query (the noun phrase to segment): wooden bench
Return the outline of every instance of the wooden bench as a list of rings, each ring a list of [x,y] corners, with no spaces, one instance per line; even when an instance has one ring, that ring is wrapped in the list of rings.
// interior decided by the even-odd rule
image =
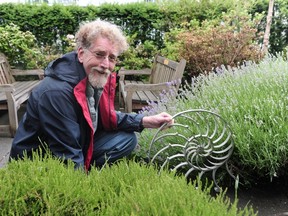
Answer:
[[[120,69],[118,74],[120,78],[119,81],[119,107],[125,110],[125,112],[132,112],[132,110],[138,110],[145,106],[150,102],[159,100],[161,93],[165,90],[169,90],[170,86],[168,84],[169,82],[176,81],[174,84],[175,90],[177,91],[181,83],[180,82],[183,76],[184,71],[186,64],[186,60],[183,59],[179,62],[173,61],[156,54],[153,65],[151,69],[135,70],[127,70],[123,68]],[[125,80],[126,75],[150,75],[149,83],[145,83],[141,81]]]
[[[0,110],[8,111],[9,121],[9,125],[5,124],[0,124],[0,136],[9,136],[14,137],[16,130],[18,126],[18,119],[17,112],[22,104],[28,99],[31,92],[34,87],[39,84],[40,81],[43,77],[44,71],[40,69],[31,70],[27,70],[11,69],[11,68],[4,54],[0,53]],[[25,75],[37,75],[39,79],[30,81],[15,81],[15,76],[22,76]]]

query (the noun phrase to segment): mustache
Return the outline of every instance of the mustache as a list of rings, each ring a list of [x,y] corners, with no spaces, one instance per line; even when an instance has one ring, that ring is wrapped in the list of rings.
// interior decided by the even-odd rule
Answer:
[[[108,75],[112,72],[108,69],[104,69],[100,67],[92,67],[91,70],[92,72],[96,72],[105,73]]]

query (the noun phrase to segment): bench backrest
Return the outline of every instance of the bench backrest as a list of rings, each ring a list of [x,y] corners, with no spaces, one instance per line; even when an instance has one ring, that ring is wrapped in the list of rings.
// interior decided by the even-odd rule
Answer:
[[[11,73],[10,72],[10,66],[7,60],[7,59],[4,54],[0,53],[0,84],[10,84],[14,82],[15,82],[15,81]]]
[[[186,64],[186,60],[183,59],[179,62],[173,61],[159,55],[156,55],[152,69],[152,72],[150,78],[150,83],[153,84],[169,82],[176,80],[182,79],[184,71]],[[176,85],[180,85],[180,82],[179,84]]]

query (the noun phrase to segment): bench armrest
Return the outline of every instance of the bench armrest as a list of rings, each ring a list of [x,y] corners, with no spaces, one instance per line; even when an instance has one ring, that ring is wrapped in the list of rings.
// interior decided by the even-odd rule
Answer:
[[[166,84],[168,83],[151,84],[137,84],[129,83],[124,86],[124,90],[128,92],[143,91],[148,91],[146,90],[153,91],[160,91],[169,89],[173,86]]]
[[[36,75],[40,78],[38,79],[43,79],[44,75],[44,70],[42,69],[31,69],[27,70],[15,69],[11,69],[11,73],[13,76],[17,76],[32,75]]]
[[[0,87],[0,92],[14,92],[15,90],[14,86],[11,84],[1,84]]]
[[[118,74],[118,75],[120,78],[120,80],[124,80],[125,79],[125,75],[151,75],[151,69],[147,68],[139,70],[126,70],[126,69],[122,67],[119,71]]]

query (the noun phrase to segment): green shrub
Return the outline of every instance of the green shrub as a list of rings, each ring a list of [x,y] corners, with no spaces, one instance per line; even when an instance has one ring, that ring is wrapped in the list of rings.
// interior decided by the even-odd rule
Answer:
[[[72,162],[68,164],[68,167],[58,160],[53,159],[49,157],[42,159],[35,156],[33,160],[16,161],[12,161],[7,167],[0,169],[0,203],[1,215],[110,215],[188,215],[234,215],[255,215],[252,208],[237,209],[237,203],[230,203],[229,199],[225,198],[224,193],[218,195],[213,197],[209,195],[209,186],[202,190],[188,183],[183,177],[176,177],[173,173],[163,172],[160,176],[154,167],[150,166],[146,166],[133,162],[122,161],[110,167],[105,167],[100,170],[93,168],[87,176],[82,170],[74,170]]]
[[[187,60],[186,70],[189,73],[190,77],[197,76],[200,74],[205,74],[210,72],[222,65],[234,67],[246,61],[257,61],[261,59],[261,55],[260,46],[254,42],[260,37],[257,34],[257,19],[252,20],[250,16],[244,13],[240,14],[236,11],[232,12],[230,10],[229,14],[224,14],[221,20],[207,21],[205,21],[198,25],[193,24],[188,25],[188,30],[180,32],[176,39],[183,45],[179,45],[179,56],[181,56]]]
[[[287,84],[288,80],[288,61],[279,55],[276,57],[268,56],[258,64],[246,62],[246,66],[235,68],[224,69],[225,67],[220,68],[214,73],[210,73],[208,77],[203,75],[193,80],[192,84],[185,87],[183,86],[179,97],[163,98],[162,102],[151,104],[151,108],[143,112],[149,115],[165,111],[175,114],[181,111],[200,108],[216,112],[224,118],[229,124],[234,134],[235,148],[234,152],[230,161],[235,172],[240,175],[240,182],[245,183],[257,183],[260,179],[269,181],[276,177],[287,176],[287,167],[288,151],[287,144],[288,138],[287,136],[288,126],[287,122],[288,110]],[[143,158],[147,154],[146,150],[156,131],[149,130],[142,132],[139,143],[142,147],[143,151],[139,153]]]
[[[41,57],[42,56],[40,50],[36,44],[36,38],[32,33],[28,31],[24,32],[20,30],[20,28],[12,23],[13,24],[8,24],[4,26],[0,26],[0,52],[4,53],[7,57],[9,62],[12,66],[17,67],[24,69],[39,68],[42,60]]]
[[[134,69],[134,70],[146,68],[151,68],[154,58],[154,54],[155,56],[157,52],[157,48],[153,43],[153,41],[145,41],[144,43],[133,46],[136,35],[131,35],[133,36],[128,36],[129,49],[119,57],[120,62],[116,65],[119,67],[124,67],[127,69]]]

